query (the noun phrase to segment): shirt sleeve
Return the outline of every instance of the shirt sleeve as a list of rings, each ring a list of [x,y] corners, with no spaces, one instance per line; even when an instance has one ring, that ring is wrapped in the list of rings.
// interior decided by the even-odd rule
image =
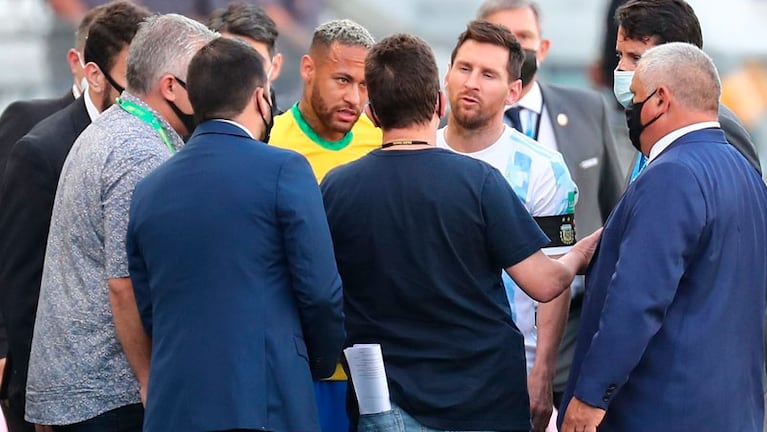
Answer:
[[[106,279],[129,277],[129,273],[126,249],[126,234],[132,195],[136,184],[168,157],[152,151],[141,151],[126,155],[116,152],[110,155],[102,174],[102,205],[104,229],[104,246]]]
[[[575,242],[576,228],[574,218],[575,207],[578,197],[578,190],[561,155],[557,154],[543,162],[531,182],[531,213],[551,242],[542,249],[546,255],[559,255],[569,252]]]
[[[522,261],[550,242],[538,226],[502,175],[496,169],[488,170],[483,186],[481,196],[481,206],[486,225],[486,237],[488,242],[490,254],[500,268],[507,268]]]

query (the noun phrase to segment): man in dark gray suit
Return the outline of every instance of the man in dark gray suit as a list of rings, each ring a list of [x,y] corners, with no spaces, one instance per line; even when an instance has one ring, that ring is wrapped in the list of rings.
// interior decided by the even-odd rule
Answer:
[[[602,96],[595,91],[549,85],[538,82],[535,77],[536,65],[544,60],[550,46],[550,41],[541,37],[539,9],[535,3],[525,0],[487,0],[479,7],[478,18],[508,27],[528,55],[522,69],[522,98],[507,110],[508,123],[539,142],[542,146],[561,152],[573,179],[579,188],[578,204],[574,210],[577,238],[590,234],[601,226],[620,197],[622,179],[609,122],[608,108]],[[563,302],[562,308],[557,316],[542,317],[538,315],[538,337],[535,362],[528,378],[531,406],[534,416],[541,416],[552,411],[552,380],[554,380],[554,392],[563,392],[570,361],[557,366],[557,353],[567,320],[567,302]],[[578,277],[573,284],[571,315],[577,319],[582,295],[583,279]],[[569,343],[570,351],[574,346],[576,330],[574,325]]]

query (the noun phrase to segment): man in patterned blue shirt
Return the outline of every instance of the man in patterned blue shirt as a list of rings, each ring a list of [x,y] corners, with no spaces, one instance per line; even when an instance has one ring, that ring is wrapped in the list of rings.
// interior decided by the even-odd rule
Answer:
[[[135,184],[184,145],[180,136],[191,132],[183,110],[191,111],[184,83],[188,63],[199,48],[217,36],[201,24],[183,16],[170,14],[151,18],[141,26],[129,48],[127,63],[127,87],[115,104],[87,127],[75,142],[63,166],[54,204],[46,252],[30,358],[25,417],[29,422],[53,426],[54,431],[129,432],[142,430],[143,410],[149,364],[149,341],[142,329],[129,276],[125,241],[129,208]]]
[[[459,38],[451,57],[451,63],[445,81],[451,108],[447,127],[438,131],[438,146],[485,161],[499,170],[528,210],[552,241],[543,251],[548,255],[560,255],[567,252],[575,242],[573,216],[578,191],[560,153],[545,148],[530,138],[503,124],[504,108],[518,100],[521,91],[520,70],[512,70],[513,60],[524,56],[519,44],[511,33],[503,27],[480,21],[473,21]],[[539,305],[515,284],[508,275],[503,274],[513,320],[524,336],[528,376],[528,386],[534,430],[544,430],[552,413],[552,381],[555,370],[557,349],[563,333],[569,300],[569,290],[549,303]]]

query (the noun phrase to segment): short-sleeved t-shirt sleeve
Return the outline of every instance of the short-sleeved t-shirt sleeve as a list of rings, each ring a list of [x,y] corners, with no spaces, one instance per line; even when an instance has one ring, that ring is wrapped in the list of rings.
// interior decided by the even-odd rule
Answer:
[[[164,162],[165,158],[156,152],[146,151],[138,152],[127,157],[116,156],[107,161],[103,176],[102,205],[104,217],[104,250],[106,277],[110,279],[129,277],[126,247],[126,237],[131,200],[136,184],[155,168]]]
[[[507,182],[497,170],[489,170],[482,188],[481,201],[482,210],[486,224],[488,242],[491,255],[499,267],[507,268],[520,262],[530,256],[550,242],[533,219]]]

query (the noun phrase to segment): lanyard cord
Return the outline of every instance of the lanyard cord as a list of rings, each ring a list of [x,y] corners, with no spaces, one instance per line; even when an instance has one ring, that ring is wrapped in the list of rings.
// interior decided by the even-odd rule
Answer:
[[[162,125],[156,116],[141,106],[129,100],[121,98],[117,98],[117,102],[120,107],[127,112],[148,124],[156,131],[172,154],[177,153],[170,138],[163,128]]]

